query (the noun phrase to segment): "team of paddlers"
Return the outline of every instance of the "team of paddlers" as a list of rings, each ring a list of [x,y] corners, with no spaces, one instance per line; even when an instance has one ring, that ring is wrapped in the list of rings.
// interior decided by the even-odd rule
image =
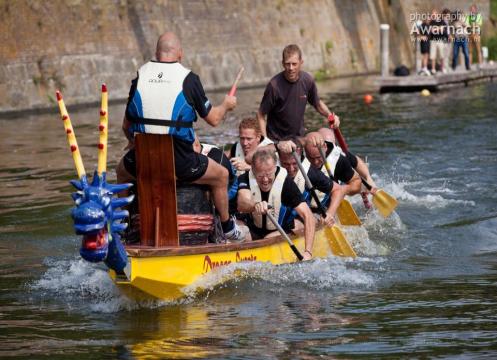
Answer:
[[[164,134],[172,136],[175,162],[175,174],[178,182],[207,185],[219,219],[224,239],[230,242],[248,241],[278,235],[277,226],[268,219],[273,217],[285,231],[303,229],[305,238],[304,260],[312,258],[312,248],[317,220],[328,226],[334,225],[337,209],[344,196],[362,193],[367,205],[367,193],[361,187],[361,177],[374,187],[369,191],[374,194],[376,187],[364,161],[346,149],[341,149],[335,142],[334,132],[327,126],[305,135],[304,114],[307,103],[311,104],[333,128],[338,128],[340,120],[319,97],[316,85],[311,75],[301,70],[303,62],[301,50],[297,45],[287,45],[282,52],[283,71],[272,78],[266,86],[256,117],[243,119],[239,125],[239,139],[227,153],[215,146],[201,143],[194,133],[193,124],[199,116],[212,126],[218,126],[228,112],[236,108],[237,98],[229,93],[221,104],[214,106],[207,98],[199,77],[181,64],[183,53],[180,42],[175,34],[167,31],[157,41],[156,58],[139,67],[137,78],[133,79],[123,124],[123,129],[129,141],[128,151],[120,162],[117,172],[119,182],[133,181],[136,177],[134,133]],[[314,191],[319,195],[314,199],[311,195]],[[269,211],[273,216],[267,217]]]

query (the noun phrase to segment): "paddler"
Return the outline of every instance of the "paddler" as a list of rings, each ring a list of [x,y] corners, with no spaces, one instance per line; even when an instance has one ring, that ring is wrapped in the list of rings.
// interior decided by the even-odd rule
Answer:
[[[201,82],[197,74],[186,68],[181,63],[183,52],[180,41],[174,33],[166,32],[159,37],[156,49],[156,60],[151,60],[139,68],[137,78],[132,83],[122,127],[129,142],[130,151],[123,159],[128,161],[128,165],[124,164],[128,171],[134,171],[134,133],[168,134],[172,136],[173,141],[176,177],[178,181],[206,185],[210,187],[214,203],[219,214],[224,235],[228,241],[242,241],[245,235],[228,213],[228,172],[224,167],[208,157],[193,150],[194,135],[193,124],[197,119],[197,114],[212,126],[219,126],[226,113],[236,108],[236,97],[227,95],[219,106],[213,106],[206,96]]]
[[[328,128],[320,128],[318,131],[322,136],[326,142],[330,142],[336,147],[340,149],[354,169],[358,172],[361,177],[363,178],[372,186],[371,193],[373,194],[377,191],[377,186],[372,178],[367,164],[358,156],[349,151],[345,151],[338,146],[335,136],[332,130]],[[364,192],[368,189],[363,189]]]
[[[290,138],[303,137],[305,132],[304,123],[304,114],[307,103],[311,104],[317,111],[327,119],[333,116],[332,112],[319,97],[315,81],[310,74],[301,70],[303,63],[301,48],[294,44],[284,47],[282,54],[282,65],[284,70],[273,77],[267,85],[257,113],[257,117],[263,136],[267,137],[276,142],[279,150],[288,153],[295,149],[296,145]],[[339,117],[334,115],[334,126],[338,128],[340,123]]]
[[[330,227],[334,225],[336,212],[340,203],[344,197],[344,191],[341,185],[331,179],[318,169],[312,166],[308,160],[303,155],[303,149],[300,141],[295,140],[296,148],[295,152],[300,160],[312,185],[312,190],[306,186],[305,179],[298,166],[297,161],[293,155],[279,151],[279,158],[281,166],[287,170],[288,176],[292,178],[303,195],[307,203],[311,208],[312,212],[316,214],[320,214],[318,207],[311,195],[311,190],[323,194],[319,206],[326,208],[326,216],[320,218],[323,223]],[[296,228],[301,223],[296,220]],[[296,212],[292,215],[296,216]]]
[[[250,117],[242,119],[239,125],[239,140],[232,145],[229,156],[231,162],[236,169],[238,176],[251,169],[251,165],[252,157],[255,151],[263,147],[267,147],[275,150],[273,141],[263,135],[256,118]]]
[[[347,158],[342,153],[342,151],[331,142],[325,142],[323,136],[318,132],[312,132],[306,135],[305,148],[305,154],[307,159],[313,167],[320,169],[324,174],[327,170],[323,167],[324,163],[319,150],[320,146],[324,150],[327,162],[330,166],[334,181],[340,181],[343,187],[344,187],[345,195],[351,195],[358,194],[361,190],[361,181],[359,176],[354,170]]]
[[[251,170],[245,173],[239,177],[238,206],[238,211],[250,214],[247,224],[254,240],[270,237],[278,236],[279,232],[266,216],[267,212],[271,211],[275,218],[285,231],[290,231],[293,221],[288,221],[292,210],[296,211],[299,216],[303,219],[305,231],[305,250],[303,254],[304,260],[312,259],[312,249],[315,232],[315,221],[311,211],[298,187],[284,168],[277,166],[277,158],[274,151],[262,148],[253,154]]]

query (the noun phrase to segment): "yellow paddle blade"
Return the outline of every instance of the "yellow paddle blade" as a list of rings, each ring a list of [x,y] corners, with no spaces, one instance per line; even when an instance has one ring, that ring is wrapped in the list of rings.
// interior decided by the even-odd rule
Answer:
[[[360,226],[361,222],[358,216],[350,203],[347,199],[343,199],[340,203],[340,204],[337,210],[337,215],[341,224],[343,225],[352,226]]]
[[[377,208],[382,216],[386,218],[391,214],[398,205],[398,201],[393,197],[382,189],[378,189],[373,198],[373,203]]]
[[[351,257],[355,258],[357,256],[355,252],[349,243],[342,231],[335,225],[332,227],[326,227],[324,231],[327,238],[330,244],[331,250],[332,248],[332,253],[336,256]]]

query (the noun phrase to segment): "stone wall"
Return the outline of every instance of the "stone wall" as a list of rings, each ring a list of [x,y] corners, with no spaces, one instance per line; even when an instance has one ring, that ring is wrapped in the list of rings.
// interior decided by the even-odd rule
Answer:
[[[0,113],[9,113],[13,111],[54,108],[54,89],[62,89],[68,104],[83,104],[99,101],[99,84],[107,82],[112,100],[126,99],[130,81],[135,75],[138,66],[153,56],[157,37],[166,30],[176,31],[182,40],[185,53],[184,64],[200,75],[207,90],[229,88],[241,64],[246,67],[241,86],[254,86],[263,84],[281,69],[280,61],[282,48],[289,43],[297,43],[303,48],[306,71],[333,76],[379,72],[379,24],[385,22],[391,24],[391,67],[401,64],[413,66],[414,54],[409,35],[411,13],[430,10],[434,6],[441,7],[449,3],[451,8],[467,10],[469,3],[465,1],[411,0],[303,0],[299,1],[269,0],[187,0],[25,0],[11,1],[0,1]],[[484,19],[488,19],[489,0],[476,1],[482,11]]]

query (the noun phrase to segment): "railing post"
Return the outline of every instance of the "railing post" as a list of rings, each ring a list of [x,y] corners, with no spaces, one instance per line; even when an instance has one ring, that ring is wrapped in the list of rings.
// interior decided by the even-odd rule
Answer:
[[[380,49],[381,55],[380,53],[381,63],[381,76],[383,77],[388,76],[389,70],[389,24],[380,24]]]

